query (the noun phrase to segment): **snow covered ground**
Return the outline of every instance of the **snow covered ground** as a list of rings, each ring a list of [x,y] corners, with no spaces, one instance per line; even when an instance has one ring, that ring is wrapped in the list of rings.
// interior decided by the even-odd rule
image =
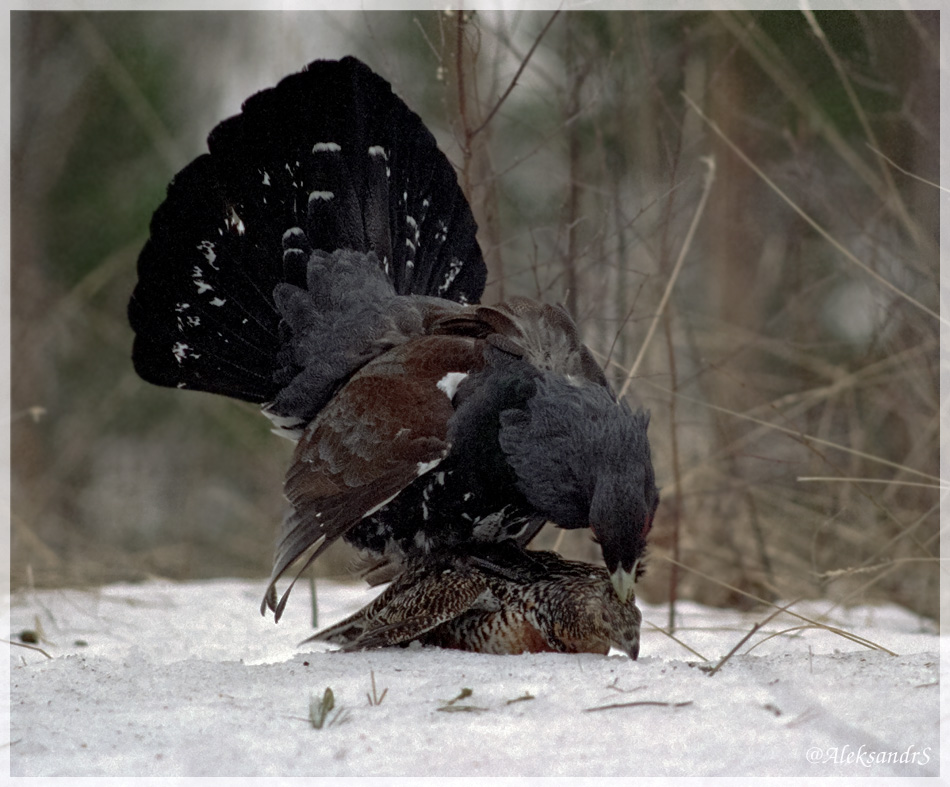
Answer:
[[[834,610],[824,619],[830,603],[799,603],[794,610],[867,638],[897,655],[867,648],[826,630],[809,629],[768,636],[803,623],[784,614],[760,628],[716,674],[708,672],[763,617],[682,604],[680,638],[695,654],[650,626],[665,624],[666,608],[645,606],[641,657],[548,654],[496,656],[429,649],[403,649],[343,654],[328,646],[296,647],[310,633],[308,589],[299,585],[279,626],[257,614],[264,582],[216,581],[112,586],[96,591],[45,591],[17,594],[11,599],[9,629],[15,641],[23,629],[40,630],[39,650],[10,646],[11,744],[4,748],[13,776],[367,776],[545,776],[877,776],[908,777],[939,774],[939,641],[932,624],[895,607]],[[320,583],[321,625],[330,624],[370,599],[365,586]],[[320,730],[309,720],[311,698],[321,699],[330,687],[336,703]],[[373,677],[380,702],[371,704]]]

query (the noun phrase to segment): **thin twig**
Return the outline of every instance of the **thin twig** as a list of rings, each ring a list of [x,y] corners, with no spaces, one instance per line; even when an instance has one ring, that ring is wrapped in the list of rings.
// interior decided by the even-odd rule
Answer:
[[[789,627],[789,628],[774,632],[764,637],[751,646],[745,653],[744,655],[746,655],[759,646],[776,637],[783,636],[793,632],[809,630],[815,630],[815,626],[808,624],[804,624],[799,626]]]
[[[923,477],[942,484],[943,480],[928,473],[849,447],[845,445],[806,434],[798,430],[778,425],[749,415],[688,396],[680,392],[674,394],[685,401],[695,404],[745,420],[797,437],[804,443],[810,442],[832,448],[909,473]],[[666,388],[646,379],[645,383],[657,389],[670,394],[675,393]]]
[[[750,159],[739,146],[730,139],[719,127],[716,123],[703,112],[692,98],[683,91],[682,95],[690,106],[721,140],[771,189],[818,233],[847,259],[890,291],[946,325],[950,326],[950,319],[945,318],[893,284],[862,261],[841,243],[795,202]]]
[[[331,688],[327,687],[321,699],[315,695],[311,696],[309,708],[309,719],[313,727],[317,729],[322,729],[330,712],[334,709],[335,703],[334,696]],[[340,708],[336,717],[329,722],[332,724],[344,709]]]
[[[795,481],[802,482],[845,482],[879,484],[920,487],[935,489],[950,490],[950,487],[944,482],[937,484],[918,482],[901,481],[893,479],[867,478],[865,477],[797,477]]]
[[[671,523],[671,543],[670,548],[675,559],[680,560],[680,538],[683,519],[683,507],[682,478],[679,454],[679,445],[677,425],[677,397],[672,395],[669,399],[669,423],[670,435],[669,442],[672,473],[674,484],[672,496],[673,502],[669,515]],[[670,313],[668,309],[664,313],[664,321],[669,373],[672,389],[676,392],[679,383],[677,374],[676,353],[673,339]],[[679,568],[673,564],[669,577],[668,618],[668,630],[671,635],[675,630],[679,580]]]
[[[816,37],[826,52],[843,86],[853,110],[869,142],[876,148],[879,144],[866,112],[860,102],[845,68],[810,8],[803,2],[802,12]],[[911,217],[889,170],[881,161],[881,171],[884,182],[890,194],[891,200],[901,220],[914,236],[915,240],[920,243],[920,227]]]
[[[710,677],[716,673],[735,653],[761,626],[761,623],[756,622],[753,626],[725,656],[720,661],[708,674]]]
[[[372,696],[367,692],[367,698],[371,706],[379,706],[384,699],[388,691],[386,687],[381,694],[377,696],[377,692],[375,680],[375,675],[373,669],[371,672]]]
[[[898,656],[894,652],[872,641],[860,636],[820,622],[807,617],[790,609],[783,609],[787,614],[817,627],[828,631],[872,650],[879,650],[893,656]],[[766,605],[776,607],[775,603],[721,580],[693,567],[679,562],[680,567],[732,591]],[[672,559],[666,556],[660,555],[662,559],[672,563]]]
[[[693,701],[687,701],[674,703],[658,701],[637,701],[626,703],[619,703],[593,707],[584,709],[584,712],[590,712],[621,708],[625,708],[643,706],[676,707],[683,707],[691,705]]]
[[[940,184],[925,178],[902,167],[881,151],[874,147],[869,141],[865,143],[871,151],[882,158],[891,166],[903,174],[935,188],[946,192],[950,192],[950,188],[940,185]]]
[[[308,577],[311,605],[311,620],[312,626],[315,630],[319,627],[318,623],[319,619],[318,608],[318,600],[316,582],[312,572]]]
[[[699,652],[687,644],[670,632],[656,625],[649,621],[642,621],[646,624],[650,626],[655,630],[663,634],[696,656],[703,661],[709,660]]]
[[[719,662],[708,674],[711,678],[738,650],[753,634],[781,613],[787,611],[789,607],[802,599],[797,599],[782,607],[778,608],[768,616],[765,620],[755,623],[750,631],[745,634],[740,640]]]
[[[21,647],[39,652],[48,658],[52,660],[53,657],[40,647],[21,642],[12,641],[5,639],[0,639],[0,642],[4,642],[16,646]]]
[[[715,158],[708,156],[700,159],[707,167],[702,194],[671,275],[642,345],[625,381],[618,394],[618,399],[622,399],[636,374],[668,301],[690,247],[708,198],[715,175]]]
[[[560,9],[557,9],[552,15],[537,37],[529,50],[522,60],[518,68],[508,87],[490,111],[482,123],[473,130],[469,135],[469,139],[473,138],[486,128],[514,88],[536,49],[546,34],[553,23],[560,13]]]

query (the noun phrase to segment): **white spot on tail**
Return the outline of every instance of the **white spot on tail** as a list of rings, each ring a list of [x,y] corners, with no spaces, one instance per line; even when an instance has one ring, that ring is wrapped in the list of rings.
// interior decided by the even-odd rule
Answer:
[[[230,213],[227,219],[228,226],[235,229],[239,235],[243,235],[245,232],[245,226],[242,219],[236,212],[233,206],[230,206]]]
[[[445,279],[439,287],[437,291],[439,295],[446,293],[456,278],[462,267],[462,261],[455,257],[453,257],[450,263]]]
[[[437,383],[437,387],[444,392],[449,399],[453,399],[459,385],[468,375],[467,373],[457,372],[449,372]]]
[[[295,240],[306,238],[304,231],[299,227],[292,227],[285,232],[282,237],[282,242],[286,243],[292,239]]]
[[[182,342],[178,342],[173,346],[172,351],[180,365],[185,358],[198,358],[201,356],[192,352],[190,346]]]
[[[216,258],[215,246],[211,241],[203,240],[197,247],[205,257],[208,263],[212,265],[213,268],[218,269],[213,264]]]

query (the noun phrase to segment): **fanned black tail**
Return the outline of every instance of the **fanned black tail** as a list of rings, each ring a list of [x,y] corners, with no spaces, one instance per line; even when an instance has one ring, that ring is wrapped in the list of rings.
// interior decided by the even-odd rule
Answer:
[[[271,402],[303,367],[294,365],[293,331],[288,330],[273,292],[279,284],[308,289],[308,269],[318,263],[326,269],[324,254],[344,249],[373,254],[398,295],[431,295],[466,303],[479,301],[486,272],[475,237],[476,226],[453,169],[418,116],[393,94],[388,83],[352,57],[337,61],[317,61],[244,102],[242,113],[219,124],[208,138],[209,151],[177,174],[152,221],[150,238],[138,259],[139,280],[129,305],[129,318],[136,335],[132,358],[139,376],[158,385],[208,391],[258,403]]]

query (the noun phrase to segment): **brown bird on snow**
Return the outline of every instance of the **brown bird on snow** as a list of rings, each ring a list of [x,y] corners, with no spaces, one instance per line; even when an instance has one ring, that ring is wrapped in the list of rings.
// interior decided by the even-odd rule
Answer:
[[[417,643],[491,654],[516,654],[528,652],[607,653],[612,645],[636,659],[638,655],[641,615],[632,598],[623,603],[614,591],[606,568],[566,560],[551,552],[530,551],[516,558],[521,570],[504,577],[471,560],[459,559],[439,568],[420,567],[402,572],[378,598],[336,625],[324,629],[306,641],[325,641],[340,645],[346,651]]]

